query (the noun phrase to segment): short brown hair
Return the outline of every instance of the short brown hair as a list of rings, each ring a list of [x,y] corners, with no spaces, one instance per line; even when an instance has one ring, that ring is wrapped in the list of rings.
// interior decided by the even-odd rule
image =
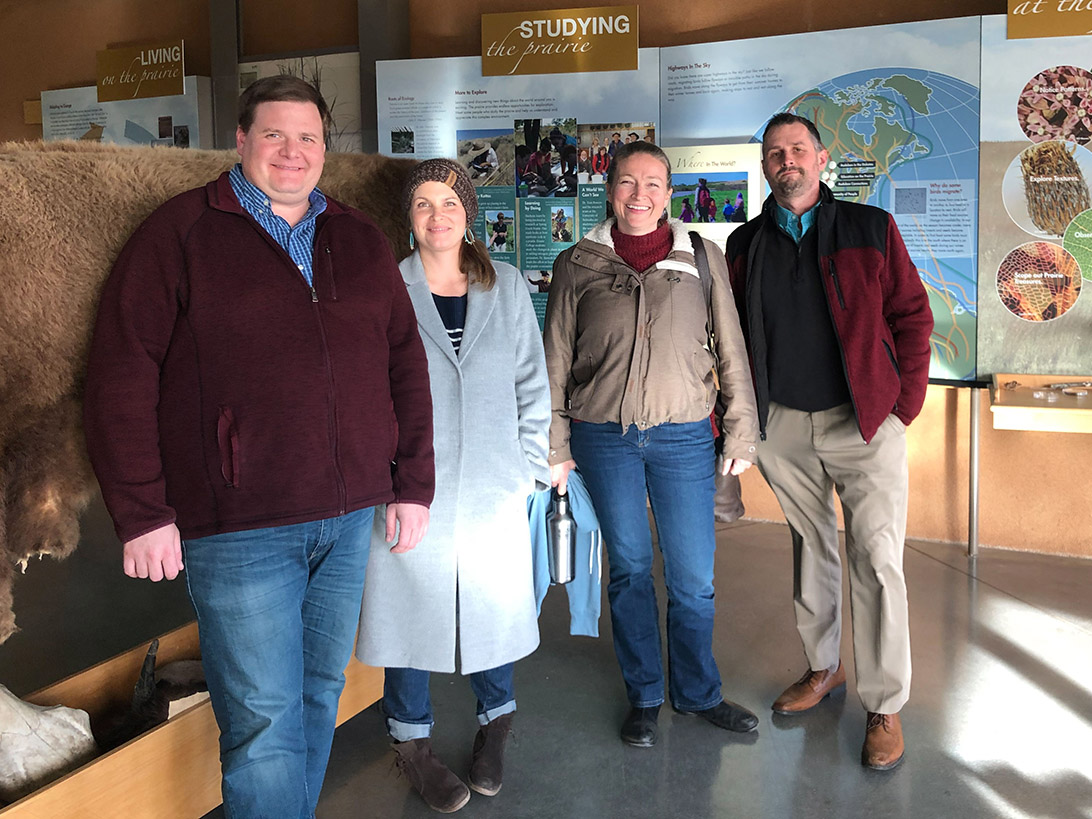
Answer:
[[[764,130],[762,139],[763,155],[765,154],[765,147],[767,136],[773,129],[787,125],[800,124],[805,126],[813,142],[816,151],[825,150],[820,133],[812,121],[805,117],[788,112],[782,112],[773,116],[767,124]]]
[[[312,85],[304,80],[290,75],[278,75],[257,80],[245,89],[239,100],[238,126],[244,133],[248,132],[254,121],[256,110],[260,103],[286,101],[312,103],[317,107],[322,122],[324,142],[329,142],[329,134],[332,123],[332,118],[328,107],[320,92]]]

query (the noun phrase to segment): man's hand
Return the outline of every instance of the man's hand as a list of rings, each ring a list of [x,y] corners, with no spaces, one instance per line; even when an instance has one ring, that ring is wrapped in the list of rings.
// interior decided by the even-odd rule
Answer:
[[[402,553],[407,552],[415,548],[427,532],[429,520],[429,509],[425,506],[413,503],[392,503],[387,505],[386,516],[386,539],[387,543],[393,543],[397,535],[397,542],[391,549],[391,553]]]
[[[725,476],[731,474],[737,476],[742,474],[753,464],[750,461],[738,458],[734,459],[721,458],[720,469],[720,475]]]
[[[553,486],[557,487],[559,494],[564,495],[567,493],[567,482],[569,473],[576,467],[575,461],[571,459],[570,460],[551,466],[551,481]]]
[[[128,577],[147,579],[156,582],[165,579],[174,580],[183,569],[180,534],[175,524],[171,523],[124,543],[123,550],[123,571]]]

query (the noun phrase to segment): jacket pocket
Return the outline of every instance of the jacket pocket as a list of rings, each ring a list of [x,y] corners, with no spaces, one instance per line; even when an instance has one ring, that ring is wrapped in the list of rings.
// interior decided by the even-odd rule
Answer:
[[[896,359],[890,346],[886,340],[880,339],[890,362],[897,376],[901,377],[901,373]]]
[[[577,384],[584,384],[591,380],[597,369],[597,363],[590,354],[586,353],[579,354],[571,369],[571,374],[573,381]]]
[[[844,310],[846,305],[837,272],[833,260],[828,260],[828,273],[832,281],[836,294],[840,308]]]
[[[225,406],[220,406],[217,427],[217,444],[220,457],[221,473],[227,487],[238,487],[239,483],[238,467],[239,463],[239,438],[234,416],[230,408]]]
[[[696,404],[703,406],[706,412],[711,411],[715,397],[710,396],[710,383],[714,393],[719,391],[719,375],[717,371],[717,361],[715,353],[703,346],[693,352],[690,383],[696,388],[697,392],[692,393]]]

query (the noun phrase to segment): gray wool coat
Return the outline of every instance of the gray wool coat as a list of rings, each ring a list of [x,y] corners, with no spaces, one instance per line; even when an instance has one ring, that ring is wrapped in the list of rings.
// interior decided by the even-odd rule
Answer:
[[[551,485],[547,454],[551,403],[542,342],[529,293],[518,270],[496,262],[497,281],[490,291],[471,284],[460,351],[457,357],[429,290],[419,255],[415,252],[399,265],[417,315],[418,328],[427,353],[434,413],[436,492],[426,536],[412,552],[394,555],[384,538],[385,508],[377,508],[364,594],[356,654],[363,663],[380,667],[406,667],[443,672],[456,671],[457,637],[460,672],[467,674],[512,662],[533,652],[539,641],[526,501],[531,492]]]

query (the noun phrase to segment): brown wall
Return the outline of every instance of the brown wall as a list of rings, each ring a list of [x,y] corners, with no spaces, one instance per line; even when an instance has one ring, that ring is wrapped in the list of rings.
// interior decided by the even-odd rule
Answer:
[[[182,37],[185,41],[186,74],[208,75],[210,71],[209,0],[173,0],[155,3],[142,0],[0,0],[0,79],[0,141],[41,139],[41,125],[24,125],[23,101],[39,99],[40,91],[96,84],[96,52],[105,48]]]
[[[186,46],[186,74],[210,75],[209,0],[170,0],[162,3],[149,0],[0,0],[0,141],[41,139],[41,125],[24,125],[23,101],[39,99],[40,91],[95,84],[96,77],[95,52],[109,47],[182,37]],[[355,49],[357,41],[357,0],[325,0],[303,5],[285,0],[239,0],[240,32],[243,57],[292,52]]]
[[[291,3],[286,0],[239,0],[241,55],[245,57],[280,54],[305,51],[355,50],[358,43],[357,0],[324,0],[312,3]]]

